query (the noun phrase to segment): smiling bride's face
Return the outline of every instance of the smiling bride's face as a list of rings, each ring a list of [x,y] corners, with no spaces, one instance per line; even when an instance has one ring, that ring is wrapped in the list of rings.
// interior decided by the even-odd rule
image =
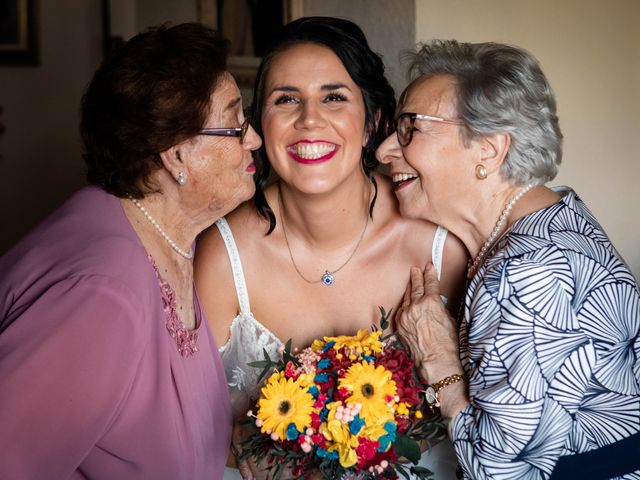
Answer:
[[[365,123],[365,107],[361,90],[350,76],[341,61],[329,48],[309,42],[293,46],[275,56],[265,80],[265,93],[261,119],[265,148],[272,166],[283,182],[305,193],[325,193],[361,173],[362,148],[366,144]]]

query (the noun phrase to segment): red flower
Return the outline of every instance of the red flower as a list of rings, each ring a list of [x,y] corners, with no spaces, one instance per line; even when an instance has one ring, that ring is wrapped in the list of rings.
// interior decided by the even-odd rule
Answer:
[[[318,414],[312,411],[311,416],[311,427],[316,431],[318,430],[321,424],[321,422],[320,418]]]
[[[334,391],[334,401],[346,401],[346,399],[350,397],[351,393],[347,388],[343,387],[339,387],[338,389]]]
[[[374,463],[369,462],[376,456],[376,452],[379,447],[379,442],[376,440],[372,440],[362,437],[358,437],[359,444],[356,448],[356,452],[358,457],[358,469],[360,470],[365,469],[374,464]]]
[[[320,393],[317,399],[314,404],[314,407],[318,409],[322,409],[324,406],[329,396],[325,393]]]
[[[326,439],[325,439],[324,435],[320,433],[317,433],[311,436],[311,440],[314,445],[320,445],[320,446],[324,445]]]
[[[396,382],[397,394],[401,402],[405,402],[411,405],[418,405],[421,401],[420,397],[421,385],[417,382],[414,374],[415,364],[407,355],[404,351],[396,348],[387,348],[381,356],[377,359],[376,364],[384,367],[392,373],[392,379]]]
[[[405,433],[411,424],[412,423],[408,417],[396,416],[397,427],[397,431],[400,433]]]
[[[285,370],[285,377],[288,378],[295,378],[295,368],[294,364],[290,361],[286,363]]]

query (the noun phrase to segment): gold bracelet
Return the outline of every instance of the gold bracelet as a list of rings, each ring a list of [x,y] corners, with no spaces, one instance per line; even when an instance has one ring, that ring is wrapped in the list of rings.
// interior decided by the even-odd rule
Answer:
[[[458,382],[465,380],[465,375],[455,374],[446,377],[440,381],[430,385],[422,392],[425,394],[425,399],[427,404],[431,409],[440,407],[440,401],[439,394],[445,387]]]

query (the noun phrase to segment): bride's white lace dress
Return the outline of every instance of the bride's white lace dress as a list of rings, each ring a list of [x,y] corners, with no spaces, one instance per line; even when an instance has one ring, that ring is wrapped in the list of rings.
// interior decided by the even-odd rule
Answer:
[[[260,388],[258,381],[259,369],[248,366],[249,362],[263,359],[265,349],[271,358],[275,358],[279,347],[284,344],[281,340],[255,318],[251,312],[248,293],[238,250],[228,224],[224,218],[215,222],[225,243],[232,267],[236,290],[241,311],[234,319],[230,328],[230,338],[219,350],[223,361],[229,388],[234,418],[244,414],[249,407],[251,399],[257,398]],[[427,468],[434,472],[435,480],[454,480],[457,464],[456,456],[451,442],[447,438],[422,455],[419,465]],[[446,231],[444,229],[439,229],[434,240],[433,255],[435,266],[439,273]],[[237,469],[226,468],[223,480],[242,479]]]

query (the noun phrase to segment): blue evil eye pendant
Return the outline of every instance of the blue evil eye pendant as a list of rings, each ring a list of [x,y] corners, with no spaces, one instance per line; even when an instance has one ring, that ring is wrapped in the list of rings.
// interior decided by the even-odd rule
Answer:
[[[321,280],[322,284],[326,286],[330,286],[334,284],[334,278],[332,274],[328,271],[324,271],[326,272],[322,275]]]

